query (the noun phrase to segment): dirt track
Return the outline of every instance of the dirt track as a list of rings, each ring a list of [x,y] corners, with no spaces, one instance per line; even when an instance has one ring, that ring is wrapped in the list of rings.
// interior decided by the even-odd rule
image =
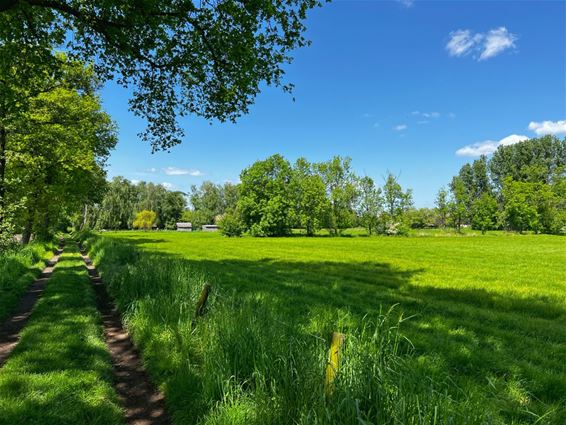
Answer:
[[[152,384],[147,374],[143,368],[141,359],[127,332],[122,325],[120,315],[108,294],[105,286],[88,256],[81,250],[82,256],[87,268],[97,296],[97,305],[102,317],[105,337],[105,341],[111,354],[115,375],[115,387],[124,410],[125,419],[128,424],[142,425],[159,424],[169,424],[170,421],[165,409],[164,397]]]

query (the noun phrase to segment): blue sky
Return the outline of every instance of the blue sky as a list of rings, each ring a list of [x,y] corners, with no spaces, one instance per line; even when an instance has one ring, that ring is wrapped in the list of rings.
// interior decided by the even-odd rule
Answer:
[[[120,175],[132,180],[153,181],[186,192],[191,185],[207,180],[216,182],[237,181],[241,170],[255,161],[279,152],[292,161],[301,156],[313,161],[323,161],[335,155],[350,156],[357,174],[371,176],[380,184],[388,170],[399,176],[402,185],[413,189],[416,206],[433,206],[435,194],[463,165],[480,153],[489,153],[501,143],[517,143],[527,137],[550,133],[565,136],[566,129],[566,1],[413,1],[335,1],[311,12],[307,22],[310,47],[297,51],[294,62],[287,67],[287,81],[295,84],[294,98],[278,89],[266,87],[249,113],[234,124],[210,123],[190,116],[183,122],[187,135],[183,144],[167,152],[151,153],[151,148],[136,137],[145,124],[127,111],[128,91],[110,83],[102,90],[103,105],[120,127],[118,146],[110,158],[109,177]]]

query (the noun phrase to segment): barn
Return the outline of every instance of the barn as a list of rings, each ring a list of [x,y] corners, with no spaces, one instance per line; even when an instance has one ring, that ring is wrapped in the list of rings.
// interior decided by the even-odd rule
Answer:
[[[177,222],[176,225],[177,231],[191,232],[192,230],[192,223],[188,222]]]

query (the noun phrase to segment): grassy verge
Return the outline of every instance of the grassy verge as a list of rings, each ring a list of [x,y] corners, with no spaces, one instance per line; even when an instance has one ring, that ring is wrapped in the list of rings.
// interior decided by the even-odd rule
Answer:
[[[0,253],[0,322],[4,320],[10,313],[28,286],[39,274],[45,266],[45,262],[52,257],[55,248],[55,244],[51,242],[36,242],[17,250]]]
[[[473,424],[521,423],[505,418],[491,399],[492,393],[457,386],[445,370],[416,355],[410,343],[403,338],[399,328],[405,325],[399,318],[398,308],[384,314],[374,311],[361,317],[342,308],[312,311],[307,320],[299,312],[306,302],[290,297],[281,304],[276,291],[233,291],[225,287],[214,292],[206,316],[193,323],[195,304],[207,276],[201,267],[196,267],[182,258],[138,250],[134,246],[112,238],[101,237],[89,240],[91,255],[124,315],[126,324],[138,346],[142,349],[146,367],[165,392],[168,408],[177,424],[197,423],[204,424]],[[340,372],[330,394],[325,390],[324,379],[330,331],[342,331],[347,334]]]
[[[0,424],[122,424],[122,415],[111,383],[112,373],[109,355],[104,344],[100,319],[95,306],[95,297],[81,259],[73,247],[67,247],[32,315],[28,324],[22,333],[20,342],[0,372]]]

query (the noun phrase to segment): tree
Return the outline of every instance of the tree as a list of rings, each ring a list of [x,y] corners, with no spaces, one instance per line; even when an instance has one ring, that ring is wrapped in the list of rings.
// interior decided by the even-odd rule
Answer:
[[[98,210],[98,216],[96,220],[96,228],[101,229],[111,229],[115,230],[122,229],[130,229],[134,218],[135,211],[139,201],[139,188],[123,177],[116,177],[108,184],[106,192]]]
[[[547,135],[540,138],[536,138],[513,144],[499,146],[490,161],[489,166],[494,183],[501,191],[506,178],[511,177],[514,181],[533,182],[538,182],[550,184],[557,178],[564,175],[566,167],[566,142],[554,136]]]
[[[201,224],[209,224],[213,223],[216,216],[225,212],[224,205],[223,192],[222,187],[209,181],[206,181],[201,184],[200,189],[193,185],[189,197],[194,210],[199,212],[202,221],[205,221]]]
[[[80,63],[68,60],[60,54],[60,73],[42,76],[44,90],[25,99],[26,107],[10,118],[10,131],[6,133],[4,195],[1,202],[20,203],[26,208],[17,217],[17,225],[23,233],[23,243],[28,242],[33,231],[38,237],[47,237],[53,231],[68,224],[69,218],[84,210],[84,206],[100,199],[105,182],[105,173],[103,168],[111,150],[116,142],[116,128],[108,115],[102,111],[100,101],[95,92],[99,86],[91,67],[85,67]]]
[[[14,210],[8,204],[7,197],[10,191],[9,173],[10,159],[16,138],[19,144],[19,150],[22,150],[22,136],[33,131],[40,133],[41,127],[51,123],[42,120],[37,114],[39,98],[45,99],[56,90],[60,91],[55,97],[61,94],[61,90],[79,91],[83,94],[92,95],[98,87],[91,68],[85,68],[81,63],[70,61],[62,54],[52,54],[51,49],[31,43],[17,43],[10,36],[6,39],[0,38],[0,176],[0,228],[5,228],[1,225],[6,212]],[[5,30],[0,17],[0,35]],[[12,206],[18,200],[10,199]],[[22,195],[22,187],[18,192]],[[45,113],[51,112],[44,109]]]
[[[320,3],[314,0],[293,0],[250,2],[226,1],[198,3],[188,0],[176,0],[123,2],[95,0],[86,3],[72,0],[7,0],[0,2],[0,45],[12,41],[21,46],[38,46],[50,53],[52,46],[62,46],[75,57],[87,62],[94,62],[102,78],[110,78],[116,75],[119,84],[136,86],[130,104],[131,110],[148,121],[148,127],[141,137],[150,141],[154,149],[167,149],[180,142],[183,132],[177,121],[177,116],[192,114],[211,120],[234,120],[248,111],[262,83],[283,87],[288,92],[292,86],[283,84],[283,65],[290,62],[292,50],[309,44],[302,35],[307,11]]]
[[[531,230],[536,232],[559,233],[566,231],[566,189],[561,189],[566,177],[566,140],[561,140],[553,136],[545,136],[507,145],[500,145],[490,160],[484,156],[470,164],[465,164],[451,184],[452,200],[450,204],[453,221],[458,228],[464,223],[471,222],[474,228],[485,229],[496,227],[495,210],[507,228],[520,231]]]
[[[492,188],[488,172],[488,158],[483,154],[479,159],[474,160],[472,164],[466,164],[461,167],[458,175],[461,180],[464,189],[466,193],[466,208],[470,213],[473,208],[473,203],[485,194],[492,194]]]
[[[488,193],[483,193],[480,198],[476,199],[473,203],[472,210],[472,227],[475,229],[481,230],[483,235],[488,230],[492,230],[496,228],[497,223],[498,205],[496,199]]]
[[[134,210],[151,210],[156,212],[157,216],[156,226],[159,228],[167,228],[171,229],[175,228],[175,223],[180,219],[186,204],[183,193],[178,191],[169,191],[163,185],[143,182],[137,183],[137,192],[138,200]]]
[[[394,220],[401,218],[404,213],[412,206],[412,192],[410,189],[404,192],[396,177],[391,173],[389,173],[385,181],[383,188],[383,195],[385,210],[386,213]]]
[[[504,182],[503,187],[504,208],[503,212],[505,222],[508,227],[521,233],[526,230],[533,229],[538,229],[539,225],[539,216],[535,202],[534,193],[534,183],[515,181],[511,177],[507,177]]]
[[[233,211],[236,207],[238,202],[239,196],[239,186],[229,182],[225,182],[222,188],[223,202],[223,209],[222,213],[225,213],[229,211]]]
[[[216,218],[229,212],[234,211],[237,205],[239,197],[239,191],[238,186],[228,182],[223,185],[216,184],[209,181],[204,181],[200,187],[193,185],[190,190],[189,199],[192,209],[191,213],[187,213],[187,218],[199,227],[204,224],[216,223]]]
[[[379,216],[383,209],[382,206],[381,190],[375,186],[374,180],[366,176],[359,179],[358,184],[359,199],[358,200],[358,215],[360,218],[362,225],[367,229],[369,236],[375,230],[378,224]]]
[[[154,211],[144,210],[137,213],[133,222],[133,228],[138,229],[150,230],[155,223],[157,218],[157,214]]]
[[[326,191],[324,183],[321,177],[316,173],[313,165],[303,158],[299,158],[294,165],[293,172],[292,188],[295,210],[294,214],[297,226],[305,229],[308,236],[313,236],[322,226],[330,206],[326,195]]]
[[[460,176],[453,177],[450,187],[451,191],[451,199],[448,205],[450,213],[450,218],[454,226],[458,232],[461,230],[461,226],[468,220],[469,214],[467,205],[469,204],[469,196],[465,186],[464,182]]]
[[[487,156],[483,155],[472,163],[473,181],[473,187],[470,191],[471,197],[475,200],[479,199],[482,195],[487,194],[492,194],[492,186],[489,175],[489,164]]]
[[[178,191],[166,191],[161,204],[158,209],[158,217],[160,220],[162,227],[169,229],[176,229],[176,224],[180,219],[185,208],[186,202],[184,194]]]
[[[328,228],[336,235],[346,228],[351,226],[354,222],[355,216],[355,206],[358,194],[356,184],[356,177],[351,168],[351,158],[348,157],[344,158],[336,156],[327,162],[315,164],[315,169],[322,179],[326,189],[326,195],[330,202],[330,207],[327,222]]]
[[[240,196],[238,207],[244,224],[254,236],[280,236],[290,234],[293,221],[293,203],[291,187],[291,182],[293,177],[290,163],[278,154],[270,157],[265,160],[256,162],[240,173]]]
[[[442,228],[446,227],[449,211],[448,192],[443,186],[439,191],[436,197],[435,202],[438,220],[439,224]]]
[[[54,88],[65,82],[63,70],[66,69],[63,56],[59,55],[53,56],[49,48],[38,45],[32,48],[30,43],[16,43],[9,37],[0,37],[0,101],[0,227],[1,229],[6,209],[6,176],[8,140],[10,133],[17,132],[23,117],[29,110],[31,100],[39,94]],[[2,20],[0,17],[0,35],[4,29]]]

